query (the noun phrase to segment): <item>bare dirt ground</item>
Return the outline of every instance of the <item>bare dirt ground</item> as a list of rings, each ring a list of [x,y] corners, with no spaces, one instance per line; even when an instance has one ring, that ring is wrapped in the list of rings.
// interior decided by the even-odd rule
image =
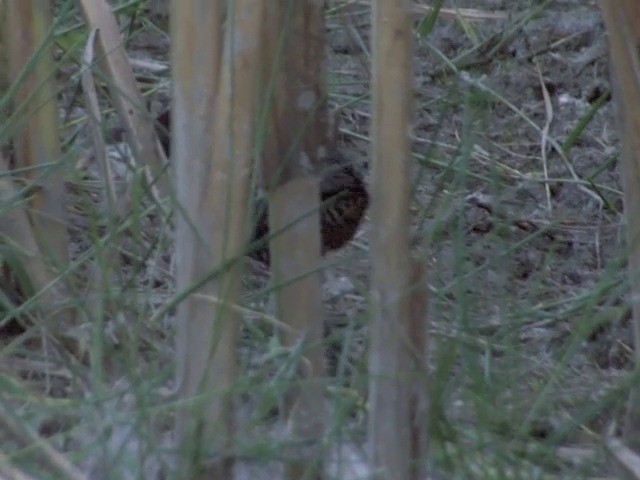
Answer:
[[[414,66],[417,97],[414,128],[415,180],[414,210],[416,251],[427,252],[432,290],[431,327],[433,334],[434,403],[442,405],[442,416],[455,424],[453,436],[445,424],[445,438],[478,447],[478,430],[497,433],[477,451],[501,455],[511,448],[502,442],[509,438],[551,447],[547,459],[561,479],[608,473],[596,452],[600,434],[619,411],[623,398],[613,394],[624,372],[630,368],[631,335],[624,295],[626,291],[622,194],[618,176],[618,142],[610,89],[605,32],[595,2],[571,1],[533,2],[483,1],[462,3],[485,12],[506,11],[507,19],[461,22],[441,15],[430,35],[418,39]],[[366,7],[352,7],[351,11],[330,19],[332,99],[343,108],[344,147],[360,162],[368,164],[369,85],[367,76],[369,24]],[[350,258],[348,267],[336,270],[360,286],[367,284],[366,225],[355,249],[341,254]],[[327,298],[330,306],[350,318],[367,308],[356,295],[351,302],[343,294]]]
[[[429,35],[418,39],[414,66],[416,99],[414,131],[415,191],[413,207],[416,255],[423,255],[430,268],[434,415],[432,420],[435,443],[444,442],[439,461],[452,463],[451,471],[465,478],[495,478],[485,471],[487,459],[508,458],[507,478],[537,478],[540,466],[554,478],[582,478],[610,474],[598,449],[601,436],[619,413],[625,397],[616,395],[624,373],[631,367],[631,335],[624,295],[626,291],[622,194],[618,177],[618,142],[610,90],[605,31],[594,1],[506,2],[486,0],[467,5],[485,12],[505,12],[507,18],[464,23],[442,15]],[[342,146],[345,153],[370,174],[369,139],[369,9],[356,4],[329,17],[331,101],[341,109]],[[331,344],[330,361],[358,394],[365,396],[366,373],[368,254],[367,223],[350,247],[329,258],[337,263],[327,271],[325,286]],[[364,427],[356,420],[354,431]]]
[[[619,414],[626,396],[620,393],[621,379],[630,368],[631,337],[625,300],[626,288],[622,194],[618,177],[618,142],[612,107],[604,27],[594,2],[574,0],[540,1],[480,0],[456,5],[505,14],[497,19],[440,16],[430,33],[416,37],[414,151],[414,239],[416,254],[429,264],[431,294],[432,384],[433,478],[601,478],[609,473],[599,448],[602,433]],[[153,324],[148,320],[173,293],[171,231],[158,215],[139,214],[123,247],[118,282],[125,282],[130,293],[118,312],[108,312],[109,374],[114,377],[113,402],[103,407],[94,427],[85,419],[67,448],[77,448],[78,437],[90,436],[109,415],[140,408],[141,397],[150,405],[166,402],[166,387],[171,387],[172,319]],[[368,257],[368,221],[348,248],[327,257],[324,285],[327,314],[328,361],[336,382],[332,392],[346,408],[342,422],[349,424],[346,444],[357,451],[349,462],[353,471],[364,457],[362,442],[366,416],[366,385]],[[341,111],[341,149],[369,178],[370,58],[370,22],[368,6],[355,3],[348,8],[337,7],[328,13],[330,102]],[[268,326],[257,326],[258,313],[248,316],[240,352],[249,383],[260,385],[245,400],[268,419],[274,402],[255,399],[279,395],[269,390],[275,371],[263,366],[277,358]],[[90,160],[79,163],[78,177],[70,183],[74,254],[77,259],[96,242],[89,204],[95,201],[97,170]],[[165,67],[168,60],[168,37],[147,25],[130,38],[131,57]],[[253,268],[246,280],[246,306],[258,312],[267,310],[268,275]],[[167,71],[148,71],[148,64],[136,71],[150,83],[152,108],[157,112],[168,102],[170,86]],[[119,426],[109,440],[114,452],[127,442],[129,429]],[[77,389],[65,377],[59,396],[68,396]],[[158,412],[154,428],[167,432],[167,417]],[[65,432],[74,421],[57,420],[51,430]],[[247,474],[253,478],[272,478],[262,466]],[[163,373],[150,385],[143,366]],[[155,471],[164,461],[155,457],[145,471]],[[134,338],[140,343],[130,352],[123,338]],[[341,469],[335,478],[356,478]],[[136,382],[144,380],[144,395],[136,389]],[[127,449],[135,456],[142,442]],[[164,446],[164,439],[154,438],[156,448]],[[131,327],[133,318],[142,324],[141,329]],[[96,473],[103,464],[88,463]]]

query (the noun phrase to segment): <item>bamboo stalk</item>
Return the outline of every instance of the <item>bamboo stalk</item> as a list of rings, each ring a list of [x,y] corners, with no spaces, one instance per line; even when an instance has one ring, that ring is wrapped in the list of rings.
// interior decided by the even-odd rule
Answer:
[[[609,49],[612,66],[613,94],[617,109],[618,123],[621,134],[622,146],[621,164],[627,226],[630,283],[631,289],[629,300],[632,307],[634,330],[634,342],[636,367],[640,366],[640,118],[637,114],[637,107],[640,103],[640,56],[636,47],[640,42],[640,4],[633,0],[600,0],[599,4],[609,36]],[[626,439],[631,442],[633,447],[640,448],[640,386],[636,386],[631,393],[625,429]]]
[[[416,420],[410,416],[416,409],[411,373],[414,369],[412,352],[410,288],[412,281],[409,235],[410,227],[409,205],[411,188],[410,177],[410,152],[409,131],[411,115],[412,85],[412,39],[410,2],[403,0],[378,0],[373,2],[372,63],[373,118],[372,125],[373,175],[371,211],[372,225],[371,249],[372,261],[371,310],[372,314],[369,397],[371,408],[369,419],[370,456],[375,478],[393,478],[398,480],[416,478],[412,455],[414,451],[413,424]]]
[[[209,186],[207,172],[211,167],[211,136],[214,100],[218,90],[220,59],[222,48],[222,0],[172,1],[170,19],[172,36],[171,57],[173,88],[171,156],[175,171],[175,186],[177,206],[175,218],[176,232],[176,287],[179,292],[192,290],[192,285],[213,269],[215,260],[212,256],[212,223],[201,200]],[[181,399],[193,400],[203,391],[214,391],[217,384],[210,363],[218,340],[214,325],[213,310],[192,295],[185,298],[177,308],[177,346],[176,353],[178,393]],[[206,448],[224,448],[229,432],[225,431],[214,441],[213,424],[221,419],[226,405],[220,403],[219,396],[200,400],[196,407],[188,406],[177,413],[177,442],[180,449],[180,477],[200,479]],[[216,296],[215,282],[210,280],[197,293]],[[222,462],[220,475],[227,473],[232,469],[231,462]]]
[[[3,227],[0,232],[6,241],[14,242],[16,256],[21,259],[35,293],[30,300],[37,302],[41,325],[60,338],[64,336],[75,320],[74,310],[70,308],[67,285],[57,276],[68,264],[68,236],[64,207],[64,166],[61,160],[57,103],[57,87],[54,74],[51,2],[37,0],[28,2],[9,2],[0,6],[3,11],[3,42],[8,46],[7,55],[9,78],[2,81],[18,82],[13,99],[10,127],[15,134],[12,139],[15,155],[15,166],[26,170],[25,179],[33,193],[25,207],[19,204],[3,213]],[[12,177],[3,180],[0,197],[17,201]],[[0,169],[9,170],[9,163],[0,152]]]
[[[288,0],[270,1],[265,17],[265,84],[274,86],[266,92],[268,126],[263,157],[265,179],[269,190],[269,218],[271,231],[281,231],[270,243],[273,280],[275,287],[278,316],[298,334],[284,334],[284,343],[289,346],[303,344],[307,367],[300,369],[304,381],[297,397],[285,406],[291,440],[297,446],[287,456],[292,459],[285,467],[285,477],[289,479],[306,478],[323,478],[323,464],[320,441],[323,437],[325,418],[324,383],[324,357],[322,347],[323,316],[320,280],[317,269],[320,259],[319,181],[315,175],[329,149],[325,73],[323,68],[325,47],[323,2],[292,2]]]
[[[236,346],[239,328],[239,313],[231,306],[239,302],[244,251],[248,234],[248,212],[259,60],[263,0],[238,0],[229,11],[222,59],[221,2],[180,2],[172,30],[175,34],[172,55],[175,74],[173,132],[175,136],[173,158],[176,163],[177,191],[182,210],[177,220],[178,289],[186,289],[221,266],[231,263],[180,305],[177,355],[180,396],[187,401],[202,396],[195,407],[181,411],[178,419],[179,441],[185,455],[181,474],[182,478],[232,478],[234,460],[232,454],[235,430],[232,392],[237,374]],[[200,46],[188,56],[182,55],[185,47],[194,43]],[[226,299],[213,308],[206,299],[211,297]],[[214,453],[219,461],[205,463],[205,456]],[[201,92],[218,94],[201,97]]]
[[[109,79],[108,84],[113,102],[123,125],[128,134],[128,141],[136,159],[143,165],[147,166],[147,178],[154,191],[159,190],[158,194],[163,197],[168,193],[168,182],[166,174],[162,175],[167,162],[153,127],[153,120],[146,108],[144,99],[139,91],[128,56],[124,48],[123,41],[115,16],[111,11],[110,6],[105,0],[80,0],[82,12],[91,28],[97,30],[96,40],[102,59],[101,63]]]
[[[17,79],[26,68],[26,73],[15,94],[13,111],[20,111],[19,115],[14,115],[12,120],[19,125],[13,140],[17,167],[24,168],[28,173],[28,180],[37,186],[31,199],[32,210],[31,219],[42,252],[54,260],[58,267],[66,265],[68,258],[68,240],[64,211],[64,181],[59,138],[59,125],[56,99],[57,89],[54,72],[51,4],[45,0],[8,2],[6,6],[9,55],[9,70],[12,79]]]

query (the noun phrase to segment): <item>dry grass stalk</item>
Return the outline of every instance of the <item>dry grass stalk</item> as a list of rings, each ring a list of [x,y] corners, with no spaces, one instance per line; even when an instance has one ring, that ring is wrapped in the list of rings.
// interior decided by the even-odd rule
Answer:
[[[55,312],[61,312],[60,307],[71,304],[62,284],[42,260],[44,258],[37,241],[27,213],[21,204],[15,200],[20,197],[11,178],[3,175],[0,179],[0,202],[4,205],[16,205],[12,207],[4,207],[0,219],[0,241],[13,247],[12,251],[20,262],[27,274],[37,297],[42,313]],[[0,170],[8,171],[8,163],[0,152]],[[53,315],[52,319],[54,323],[58,315]]]
[[[629,298],[633,311],[635,356],[636,366],[640,366],[640,117],[637,113],[637,107],[640,103],[640,58],[637,47],[640,42],[640,3],[634,0],[601,0],[599,4],[602,11],[609,36],[609,48],[612,67],[612,81],[622,145],[622,176],[627,224],[627,235],[629,251],[629,266],[631,290]],[[631,395],[625,433],[628,441],[634,439],[632,447],[640,447],[638,432],[640,432],[640,386],[636,386]]]
[[[426,421],[428,414],[428,379],[429,375],[428,364],[428,330],[429,326],[428,309],[429,292],[428,291],[426,263],[424,259],[413,259],[411,267],[409,321],[409,336],[410,342],[408,346],[411,350],[412,360],[412,378],[411,382],[408,418],[410,419],[411,454],[412,470],[410,474],[413,479],[421,479],[425,476],[422,462],[427,458],[428,450],[428,427]]]
[[[26,180],[34,189],[29,202],[23,205],[11,177],[5,177],[0,186],[0,199],[6,205],[15,205],[3,212],[0,231],[1,240],[10,244],[29,278],[30,286],[22,286],[26,291],[32,288],[35,295],[29,300],[37,305],[42,326],[57,336],[64,336],[74,317],[66,286],[57,275],[56,270],[65,268],[68,260],[68,235],[64,217],[63,178],[59,168],[51,168],[59,161],[61,154],[59,141],[55,78],[50,32],[52,21],[50,1],[12,2],[2,5],[5,16],[4,40],[8,46],[9,80],[15,80],[26,71],[13,97],[13,120],[16,133],[13,139],[17,167],[27,169]],[[0,170],[9,172],[9,163],[0,153]],[[40,49],[40,54],[33,60],[28,59]]]
[[[233,259],[237,260],[182,304],[179,311],[178,354],[180,395],[186,400],[204,392],[215,392],[215,396],[206,399],[198,409],[180,412],[179,424],[181,445],[216,447],[228,453],[232,445],[234,430],[231,390],[237,378],[236,345],[240,322],[238,312],[231,306],[239,301],[244,251],[247,237],[249,193],[258,80],[259,42],[261,38],[262,0],[238,0],[228,20],[223,58],[220,62],[222,39],[221,20],[222,2],[182,2],[173,19],[174,100],[174,157],[176,164],[178,200],[191,219],[178,218],[178,289],[186,289],[218,267]],[[200,466],[206,478],[231,478],[233,458],[225,455],[216,465]],[[180,53],[187,43],[201,46],[193,56]],[[206,296],[226,299],[214,307],[205,300]],[[193,465],[185,465],[186,478],[193,478]],[[190,459],[200,463],[199,452],[190,451]],[[218,94],[205,98],[199,95],[204,91]],[[200,32],[212,32],[213,37],[203,38]],[[215,100],[215,119],[210,115]]]
[[[167,175],[162,173],[167,161],[153,128],[153,120],[146,109],[144,100],[138,88],[123,42],[116,19],[112,12],[108,3],[104,0],[81,0],[81,8],[90,29],[99,31],[95,38],[102,58],[102,66],[108,78],[112,100],[127,134],[128,141],[136,159],[143,165],[147,166],[147,178],[156,196],[165,196],[168,191]]]
[[[640,456],[628,448],[619,440],[614,438],[611,438],[606,440],[605,446],[610,458],[615,466],[618,478],[625,480],[640,480]]]
[[[507,20],[509,16],[508,12],[500,10],[496,11],[490,10],[484,10],[473,8],[441,8],[438,15],[446,19],[458,19],[462,18],[466,21],[473,21],[475,22],[491,20]],[[414,16],[424,16],[433,12],[434,7],[428,5],[424,5],[416,3],[411,6],[411,11]],[[371,0],[351,0],[348,4],[367,5],[373,4]]]
[[[4,453],[0,452],[0,478],[6,478],[14,480],[36,480],[35,478],[28,474],[23,471],[13,467],[11,463],[7,457]]]
[[[40,462],[43,468],[60,474],[62,478],[73,480],[87,480],[87,476],[78,470],[63,453],[55,448],[46,440],[19,419],[14,410],[13,406],[8,404],[4,399],[0,398],[0,425],[5,432],[9,432],[14,442],[18,444],[21,448],[29,448],[34,450],[38,453]],[[9,458],[0,452],[0,463],[5,464],[9,464]],[[7,477],[27,480],[31,477],[23,476]],[[7,469],[4,464],[0,471]],[[16,469],[12,469],[14,473],[18,473]]]
[[[8,65],[8,45],[7,30],[5,27],[7,9],[6,4],[1,0],[0,1],[0,26],[3,26],[0,29],[0,91],[4,96],[10,84]],[[5,108],[0,111],[0,117],[4,123],[6,113]],[[0,142],[0,147],[5,142],[4,138]]]
[[[28,73],[22,80],[15,94],[13,105],[14,114],[12,122],[18,122],[17,133],[13,139],[17,167],[28,169],[27,179],[35,188],[30,202],[32,207],[31,221],[42,251],[53,258],[59,267],[67,264],[68,256],[68,236],[64,217],[63,180],[61,169],[50,165],[58,165],[61,154],[59,139],[59,125],[56,98],[55,67],[53,59],[53,41],[51,37],[52,17],[50,2],[43,0],[28,2],[8,2],[6,6],[6,24],[10,77],[16,80],[26,68]],[[45,46],[31,63],[30,59],[43,45]]]
[[[291,453],[294,460],[286,466],[285,478],[322,478],[322,461],[316,441],[322,438],[325,418],[324,393],[324,356],[321,348],[323,316],[320,279],[316,271],[320,260],[319,182],[315,174],[329,148],[325,74],[323,67],[325,47],[323,2],[294,2],[280,0],[269,3],[265,18],[266,30],[264,56],[267,60],[265,85],[274,84],[274,92],[269,92],[267,138],[263,155],[264,173],[269,189],[269,216],[271,232],[282,231],[271,240],[273,282],[277,286],[276,301],[278,316],[301,335],[284,334],[284,342],[291,347],[302,341],[313,348],[304,348],[309,367],[304,373],[305,381],[300,395],[287,405],[290,433],[293,439],[311,441],[310,446]]]
[[[94,61],[94,46],[97,30],[95,29],[90,32],[83,56],[83,61],[86,68],[82,73],[82,84],[86,107],[88,115],[88,121],[92,136],[95,155],[101,168],[102,178],[104,185],[106,198],[110,216],[121,215],[125,213],[123,208],[116,208],[116,191],[111,167],[108,156],[105,139],[102,130],[102,116],[99,103],[97,90],[91,73],[90,66]]]
[[[415,419],[411,417],[413,389],[412,385],[414,368],[410,312],[411,260],[409,236],[410,226],[409,206],[411,189],[410,172],[410,145],[409,136],[412,96],[412,36],[410,3],[405,0],[378,0],[373,2],[372,51],[373,55],[372,82],[373,110],[372,134],[373,144],[372,227],[371,244],[372,263],[371,308],[372,315],[369,396],[371,408],[369,419],[370,458],[375,472],[383,478],[408,479],[417,478],[412,463],[412,426]]]

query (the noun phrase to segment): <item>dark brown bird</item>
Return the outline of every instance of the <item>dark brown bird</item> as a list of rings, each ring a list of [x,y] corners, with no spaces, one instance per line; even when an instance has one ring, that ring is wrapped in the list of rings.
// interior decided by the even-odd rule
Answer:
[[[336,150],[327,158],[328,168],[320,183],[321,203],[320,208],[321,252],[324,256],[326,252],[341,248],[353,238],[369,205],[369,196],[361,174]],[[266,199],[262,198],[255,203],[256,222],[251,241],[253,248],[248,252],[249,256],[267,265],[270,265],[270,255],[267,238],[269,234],[269,219]],[[156,120],[160,128],[158,133],[166,155],[170,154],[170,139],[169,135],[171,124],[171,113],[167,110],[159,115]]]
[[[350,165],[336,165],[322,178],[320,186],[321,202],[320,209],[321,251],[322,255],[329,251],[341,248],[353,238],[369,205],[369,196],[361,175]],[[262,198],[256,204],[257,220],[253,235],[252,242],[259,244],[249,252],[249,256],[267,265],[270,265],[270,254],[266,238],[269,234],[269,220],[266,200]]]

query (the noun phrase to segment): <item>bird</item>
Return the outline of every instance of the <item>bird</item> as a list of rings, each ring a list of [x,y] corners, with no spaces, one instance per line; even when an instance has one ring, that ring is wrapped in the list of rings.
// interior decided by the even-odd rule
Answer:
[[[321,179],[320,186],[320,218],[321,252],[323,256],[328,252],[342,248],[354,237],[363,219],[369,204],[369,195],[361,174],[351,164],[344,164],[330,169]],[[251,244],[256,246],[249,251],[249,256],[267,266],[270,265],[271,258],[268,244],[266,240],[270,233],[267,203],[266,198],[260,198],[256,203],[256,221],[252,236]],[[334,158],[340,154],[333,154]]]
[[[321,252],[323,257],[327,252],[340,249],[353,239],[363,219],[369,205],[370,199],[362,173],[355,168],[337,148],[332,148],[327,156],[326,163],[328,168],[324,171],[320,181],[320,218]],[[255,221],[249,244],[248,256],[268,267],[272,261],[267,239],[270,233],[267,198],[261,197],[256,200],[254,207]],[[155,118],[160,141],[168,157],[170,152],[171,113],[166,109]]]

